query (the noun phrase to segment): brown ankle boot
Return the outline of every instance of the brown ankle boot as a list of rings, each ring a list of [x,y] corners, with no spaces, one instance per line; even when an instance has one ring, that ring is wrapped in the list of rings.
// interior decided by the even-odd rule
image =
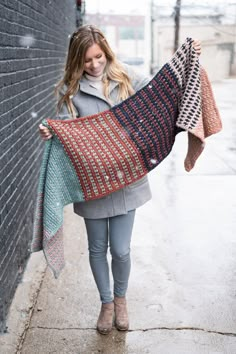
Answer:
[[[129,321],[128,317],[127,306],[125,297],[116,297],[114,298],[115,312],[115,325],[118,330],[122,330],[125,331],[129,329]]]
[[[113,320],[114,310],[114,303],[112,302],[113,303],[108,303],[102,304],[101,309],[97,323],[97,329],[99,333],[104,334],[108,334],[112,329]]]

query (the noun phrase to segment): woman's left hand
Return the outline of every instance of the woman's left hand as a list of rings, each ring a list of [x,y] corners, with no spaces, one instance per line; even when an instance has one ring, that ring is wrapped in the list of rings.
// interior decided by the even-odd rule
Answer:
[[[201,42],[198,40],[194,40],[193,43],[193,47],[198,55],[202,54],[201,53]]]

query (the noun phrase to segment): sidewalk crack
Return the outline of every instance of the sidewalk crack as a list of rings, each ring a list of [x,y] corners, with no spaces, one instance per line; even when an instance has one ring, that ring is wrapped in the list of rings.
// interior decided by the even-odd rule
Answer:
[[[55,327],[39,326],[32,326],[28,329],[38,329],[55,330],[60,330],[58,331],[63,330],[61,331],[66,330],[94,330],[97,328],[91,327],[86,327],[88,328],[84,327],[83,328],[81,327]]]
[[[155,330],[163,330],[176,331],[189,330],[196,331],[200,331],[208,333],[223,335],[228,336],[236,337],[236,333],[228,332],[223,332],[219,331],[209,330],[203,328],[197,327],[152,327],[154,328],[143,329],[139,329],[129,330],[130,332],[135,331],[141,331],[143,332]]]
[[[153,328],[141,329],[137,329],[139,328],[134,329],[130,329],[126,332],[136,332],[140,331],[141,332],[145,332],[157,330],[181,331],[188,330],[195,331],[199,331],[207,333],[217,334],[221,335],[228,336],[236,337],[236,333],[228,332],[217,331],[204,329],[205,328],[195,327],[151,327]],[[83,331],[90,330],[96,330],[96,328],[92,327],[64,327],[57,327],[37,326],[32,326],[34,327],[30,327],[30,329],[37,329],[56,330],[83,330]]]

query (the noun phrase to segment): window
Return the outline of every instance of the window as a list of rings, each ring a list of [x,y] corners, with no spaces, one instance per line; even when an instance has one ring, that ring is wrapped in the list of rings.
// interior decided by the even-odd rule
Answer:
[[[128,40],[129,39],[144,39],[144,31],[143,27],[120,27],[119,30],[119,35],[120,39]]]

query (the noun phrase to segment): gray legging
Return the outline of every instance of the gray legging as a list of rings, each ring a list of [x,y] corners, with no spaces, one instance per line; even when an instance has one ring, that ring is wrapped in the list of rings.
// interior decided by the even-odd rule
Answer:
[[[109,270],[107,258],[108,241],[112,258],[112,271],[114,282],[114,295],[120,297],[125,296],[127,288],[131,265],[130,256],[130,247],[131,237],[135,214],[135,209],[125,214],[108,218],[96,219],[89,219],[85,218],[85,222],[88,238],[89,256],[90,264],[97,287],[99,291],[102,303],[107,303],[113,301],[113,296],[110,287]]]

